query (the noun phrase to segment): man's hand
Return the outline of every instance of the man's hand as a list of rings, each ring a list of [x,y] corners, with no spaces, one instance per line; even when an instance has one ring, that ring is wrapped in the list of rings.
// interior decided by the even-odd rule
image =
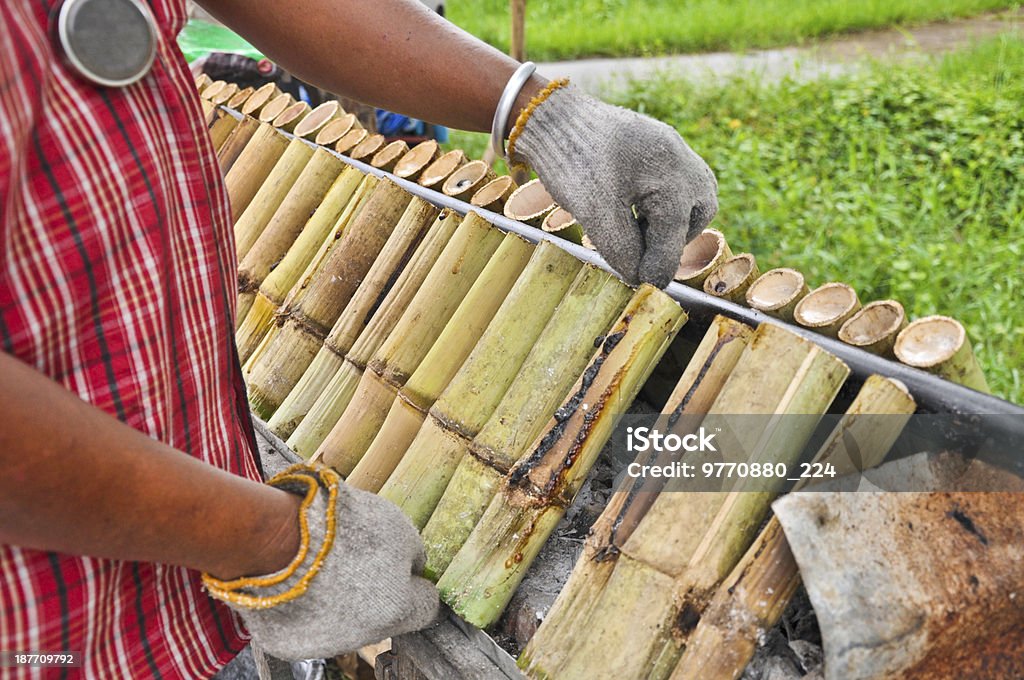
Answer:
[[[396,506],[378,496],[344,485],[333,470],[296,464],[267,483],[303,497],[299,518],[301,541],[298,554],[286,569],[263,576],[221,581],[207,575],[203,579],[211,595],[224,601],[240,614],[258,646],[275,657],[292,660],[333,657],[398,634],[429,626],[438,613],[438,595],[433,584],[421,577],[425,556],[418,532]]]
[[[625,109],[612,106],[580,93],[573,85],[554,90],[529,116],[509,145],[513,161],[525,162],[535,170],[553,198],[575,217],[604,258],[624,279],[633,284],[643,281],[663,288],[673,279],[684,245],[705,228],[717,212],[717,182],[711,169],[670,126]]]

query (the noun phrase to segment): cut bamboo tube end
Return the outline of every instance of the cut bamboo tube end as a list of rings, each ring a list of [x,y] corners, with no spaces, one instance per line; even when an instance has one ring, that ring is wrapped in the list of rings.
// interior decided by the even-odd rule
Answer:
[[[370,166],[383,170],[387,172],[391,172],[397,163],[409,150],[408,144],[403,140],[395,140],[385,146],[375,153],[370,161]]]
[[[255,88],[251,87],[247,87],[237,91],[226,103],[227,107],[238,111],[255,91]]]
[[[856,292],[847,284],[836,282],[829,282],[815,289],[801,299],[794,310],[794,319],[798,324],[827,336],[836,337],[843,323],[859,310],[861,305]]]
[[[754,256],[748,253],[741,253],[726,260],[709,274],[703,284],[703,289],[706,293],[738,303],[744,303],[746,293],[750,286],[759,276],[757,265]]]
[[[373,134],[366,137],[354,147],[350,151],[348,155],[354,160],[368,161],[375,154],[385,146],[385,139],[383,135],[379,134]]]
[[[785,268],[779,268],[768,271],[755,280],[748,289],[745,296],[748,306],[780,319],[792,321],[795,308],[799,301],[808,294],[809,290],[802,273],[793,269]]]
[[[354,126],[340,138],[335,145],[335,150],[344,155],[350,155],[351,151],[370,136],[370,133],[365,129]]]
[[[485,184],[492,180],[495,176],[489,165],[479,160],[474,160],[459,168],[446,179],[442,186],[443,193],[459,200],[466,200]]]
[[[723,234],[716,229],[706,229],[684,248],[674,279],[679,282],[692,287],[701,288],[707,276],[723,262],[733,256],[731,250]]]
[[[273,83],[267,83],[254,91],[242,106],[241,113],[248,116],[256,116],[264,106],[282,94],[277,85]]]
[[[335,144],[347,133],[353,129],[355,121],[355,114],[347,113],[328,122],[316,133],[315,140],[316,144],[324,146],[331,146]]]
[[[304,101],[298,101],[288,107],[272,120],[272,125],[276,128],[282,129],[289,132],[293,132],[298,123],[310,112],[310,105]]]
[[[480,208],[501,214],[508,197],[518,188],[511,176],[502,176],[492,180],[480,188],[470,199],[471,204]]]
[[[444,154],[435,160],[423,170],[418,181],[421,186],[436,189],[449,176],[456,170],[467,162],[466,154],[458,148]]]
[[[844,342],[880,356],[892,356],[896,337],[907,324],[904,308],[897,300],[883,300],[869,303],[848,319],[839,329],[838,338]]]
[[[555,207],[544,219],[541,225],[541,230],[577,244],[582,244],[584,233],[582,227],[568,211],[560,207]]]
[[[219,106],[226,104],[239,90],[238,84],[233,83],[229,83],[209,99],[214,105]]]
[[[310,111],[295,127],[293,132],[296,136],[308,139],[312,138],[318,133],[330,122],[344,113],[339,103],[335,100],[328,100]]]
[[[225,81],[221,80],[217,80],[212,82],[201,91],[201,98],[207,100],[211,100],[225,88],[229,84]]]
[[[397,162],[393,171],[396,176],[411,181],[417,181],[424,169],[440,156],[440,147],[436,140],[427,140],[416,145]]]
[[[989,387],[972,349],[970,341],[962,324],[951,317],[936,315],[918,319],[901,331],[896,340],[894,349],[897,357],[902,363],[934,373],[949,380],[982,392],[989,392]]]
[[[277,96],[268,102],[260,109],[258,119],[262,122],[270,124],[283,112],[295,103],[294,97],[287,93],[282,93]]]
[[[209,75],[205,73],[201,73],[196,77],[194,81],[196,89],[201,91],[208,87],[213,82]]]
[[[509,218],[539,228],[547,214],[557,207],[553,199],[538,178],[534,179],[521,186],[510,195],[504,207],[504,215]]]

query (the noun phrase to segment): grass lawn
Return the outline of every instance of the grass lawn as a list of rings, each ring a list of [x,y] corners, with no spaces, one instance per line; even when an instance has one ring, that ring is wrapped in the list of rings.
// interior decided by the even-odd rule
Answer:
[[[621,103],[673,124],[715,170],[720,184],[721,211],[713,224],[726,234],[735,252],[746,250],[756,254],[761,270],[788,265],[804,272],[812,286],[830,280],[842,280],[857,288],[863,301],[892,297],[903,302],[912,318],[943,312],[964,321],[994,393],[1024,404],[1024,116],[1024,38],[1007,36],[927,65],[878,68],[841,79],[764,86],[746,79],[699,89],[680,81],[636,82]],[[456,132],[452,142],[477,154],[483,149],[484,137]]]
[[[740,49],[798,43],[807,39],[843,32],[907,23],[955,18],[1021,4],[995,0],[585,0],[527,0],[526,44],[528,57],[535,60],[567,59],[588,56],[621,56]],[[446,9],[449,18],[456,24],[507,52],[509,38],[509,0],[449,0]]]

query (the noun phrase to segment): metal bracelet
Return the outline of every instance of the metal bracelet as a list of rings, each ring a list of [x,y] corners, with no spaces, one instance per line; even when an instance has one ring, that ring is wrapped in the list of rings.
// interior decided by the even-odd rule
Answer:
[[[509,79],[498,102],[492,124],[491,135],[491,147],[498,156],[505,157],[505,144],[504,139],[510,113],[524,85],[532,76],[536,70],[536,63],[527,61],[521,64]]]

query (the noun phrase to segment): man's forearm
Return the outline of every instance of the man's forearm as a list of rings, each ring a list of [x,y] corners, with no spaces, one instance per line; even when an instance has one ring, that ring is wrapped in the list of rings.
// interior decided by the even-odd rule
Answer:
[[[432,122],[467,130],[489,131],[498,98],[518,63],[448,22],[413,0],[203,0],[199,3],[289,71],[323,88],[370,104]],[[513,117],[545,83],[537,76],[524,88]]]
[[[0,351],[0,410],[4,419],[0,440],[0,542],[27,547],[118,559],[160,562],[208,571],[223,578],[271,572],[286,565],[298,549],[297,515],[298,497],[224,472],[156,441],[91,406],[35,370],[7,354]]]

